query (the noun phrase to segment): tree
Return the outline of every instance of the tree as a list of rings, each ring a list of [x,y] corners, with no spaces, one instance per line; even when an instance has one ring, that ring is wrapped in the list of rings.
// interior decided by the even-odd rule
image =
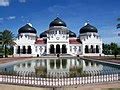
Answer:
[[[14,36],[12,32],[8,30],[4,30],[2,34],[3,34],[3,46],[5,49],[4,53],[5,51],[5,57],[7,57],[7,48],[8,46],[12,46],[15,45],[14,38]]]
[[[116,43],[112,43],[111,42],[110,47],[112,51],[112,53],[115,57],[116,60],[118,53],[119,55],[119,53],[118,49],[119,51],[118,47],[119,48],[117,44]]]
[[[110,45],[108,44],[104,44],[102,45],[103,47],[103,53],[107,55],[111,54]]]
[[[116,60],[118,54],[120,54],[120,48],[117,44],[112,42],[111,44],[103,44],[103,53],[107,55],[114,55]]]

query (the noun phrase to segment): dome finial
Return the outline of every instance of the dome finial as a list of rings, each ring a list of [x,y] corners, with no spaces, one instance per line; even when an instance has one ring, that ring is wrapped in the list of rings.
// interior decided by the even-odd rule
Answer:
[[[29,26],[33,27],[31,23],[27,23]]]
[[[85,27],[88,23],[89,25],[89,20],[86,20],[85,24],[84,25]]]
[[[31,20],[30,19],[26,19],[28,20],[26,21],[29,26],[33,27],[31,23],[30,24]]]
[[[60,14],[58,12],[57,14],[57,18],[58,18]]]

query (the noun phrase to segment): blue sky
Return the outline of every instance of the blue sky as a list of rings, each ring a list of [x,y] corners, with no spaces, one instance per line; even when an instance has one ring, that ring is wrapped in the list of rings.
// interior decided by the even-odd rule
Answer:
[[[120,44],[120,36],[119,38],[117,34],[118,34],[119,30],[116,29],[117,19],[119,16],[120,18],[120,0],[0,0],[0,31],[3,31],[4,29],[8,29],[12,31],[15,35],[17,35],[18,29],[22,26],[29,22],[37,29],[37,33],[38,35],[49,28],[49,23],[53,20],[58,16],[59,17],[64,21],[65,21],[69,29],[73,31],[78,35],[79,35],[79,31],[81,27],[83,27],[85,22],[86,22],[88,19],[89,23],[98,28],[99,33],[102,38],[104,43],[106,43],[115,42]]]

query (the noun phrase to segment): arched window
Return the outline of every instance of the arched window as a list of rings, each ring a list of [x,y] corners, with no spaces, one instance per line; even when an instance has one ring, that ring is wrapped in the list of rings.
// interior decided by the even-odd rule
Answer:
[[[31,54],[32,53],[31,46],[28,46],[27,54]]]
[[[50,54],[54,54],[54,45],[52,43],[50,46]]]
[[[58,43],[56,46],[56,53],[59,54],[60,54],[60,45]]]
[[[96,45],[96,53],[99,53],[99,47],[100,46]]]
[[[66,45],[64,45],[66,44],[62,45],[62,53],[67,53]]]
[[[88,49],[88,45],[86,45],[85,48],[85,53],[89,53]]]
[[[18,46],[17,49],[17,54],[20,54],[20,46]]]
[[[91,53],[94,53],[94,49],[92,44],[90,49]]]
[[[23,54],[26,54],[26,48],[27,47],[23,46]]]

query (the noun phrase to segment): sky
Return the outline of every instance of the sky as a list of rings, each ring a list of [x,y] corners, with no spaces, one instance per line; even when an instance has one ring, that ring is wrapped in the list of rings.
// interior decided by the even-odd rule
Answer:
[[[79,29],[83,27],[85,22],[88,21],[89,21],[89,23],[97,28],[100,35],[104,43],[108,43],[113,42],[120,44],[120,37],[118,36],[118,32],[120,32],[120,29],[116,29],[117,22],[118,23],[119,23],[117,20],[118,17],[120,17],[120,0],[0,0],[0,31],[2,31],[6,29],[11,30],[14,34],[16,37],[18,33],[18,29],[23,26],[27,23],[32,23],[33,27],[37,30],[37,34],[39,37],[39,34],[46,30],[48,30],[50,22],[54,20],[57,17],[61,18],[67,25],[67,26],[69,29],[77,34],[78,37],[79,33]]]

